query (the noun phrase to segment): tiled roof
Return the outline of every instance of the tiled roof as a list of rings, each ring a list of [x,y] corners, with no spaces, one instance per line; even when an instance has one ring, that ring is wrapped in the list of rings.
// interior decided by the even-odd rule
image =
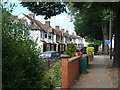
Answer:
[[[69,36],[73,39],[76,39],[76,36],[75,35],[71,35]]]
[[[46,24],[43,24],[39,21],[35,19],[33,19],[27,15],[23,14],[28,18],[38,26],[40,26],[38,27],[46,32],[48,32],[49,29],[50,31],[51,26],[47,26]]]
[[[60,29],[55,28],[54,30],[54,34],[61,36],[62,36],[62,31],[58,30]]]
[[[35,19],[33,19],[27,15],[24,14],[27,18],[36,24],[39,28],[40,29],[41,29],[45,31],[43,28],[42,23],[39,21]]]
[[[30,26],[31,30],[39,30],[39,27],[37,25],[33,24],[31,25]]]
[[[70,37],[70,34],[65,32],[64,34],[63,32],[63,36]]]
[[[33,22],[42,30],[46,32],[48,32],[48,30],[49,30],[53,32],[54,30],[54,34],[61,36],[63,35],[64,36],[69,37],[75,39],[82,39],[78,36],[73,34],[71,36],[70,34],[66,32],[62,33],[62,31],[58,28],[53,29],[51,26],[49,26],[45,24],[43,24],[39,21],[35,19],[33,19],[27,15],[24,14],[25,16]],[[50,29],[52,28],[52,30]],[[35,27],[35,26],[34,25],[34,27]]]
[[[79,35],[78,37],[76,34],[76,39],[81,39]]]

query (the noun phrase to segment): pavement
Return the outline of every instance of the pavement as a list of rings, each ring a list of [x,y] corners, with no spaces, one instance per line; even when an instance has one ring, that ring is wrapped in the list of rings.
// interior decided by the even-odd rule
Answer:
[[[113,85],[113,81],[116,81],[116,85],[117,84],[117,80],[111,80],[110,74],[108,73],[111,73],[107,70],[111,69],[112,64],[113,60],[111,58],[110,60],[108,55],[95,55],[94,58],[94,60],[89,62],[89,67],[87,71],[89,72],[86,74],[80,74],[80,76],[78,80],[76,81],[75,85],[74,85],[70,88],[117,88],[117,86]],[[115,76],[116,78],[114,79],[118,78],[117,75],[119,73],[115,72],[115,75],[114,73],[112,74],[117,76]]]

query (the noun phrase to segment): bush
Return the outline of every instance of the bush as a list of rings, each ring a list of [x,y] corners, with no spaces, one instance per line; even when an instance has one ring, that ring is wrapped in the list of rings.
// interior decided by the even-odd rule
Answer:
[[[97,53],[98,49],[98,45],[96,44],[89,44],[88,47],[94,47],[94,53]]]
[[[38,57],[37,52],[38,52],[36,48],[36,43],[31,40],[28,40],[29,33],[28,31],[28,27],[24,25],[23,25],[19,22],[14,22],[13,16],[4,8],[2,10],[3,17],[1,18],[3,19],[2,22],[2,49],[3,47],[2,52],[2,85],[3,89],[6,88],[43,88],[43,83],[45,71],[43,62],[38,60]]]
[[[86,51],[88,55],[89,54],[94,52],[94,47],[87,47]]]
[[[14,22],[14,18],[13,17],[7,9],[3,8],[2,11],[3,16],[2,19],[2,31],[3,29],[2,36],[2,70],[2,87],[3,89],[8,88],[48,88],[57,87],[61,86],[61,63],[56,63],[54,67],[47,72],[45,68],[44,63],[43,61],[38,59],[38,54],[36,53],[40,50],[36,48],[37,44],[33,41],[28,39],[29,33],[28,29],[29,27],[20,23],[21,22]]]
[[[74,57],[75,56],[75,52],[76,48],[74,44],[72,43],[69,45],[68,46],[65,51],[64,54],[71,56],[69,57]]]
[[[52,68],[51,70],[50,68],[50,70],[46,72],[44,82],[44,88],[48,88],[51,89],[49,88],[61,87],[62,81],[62,68],[61,61],[56,63],[55,64]]]

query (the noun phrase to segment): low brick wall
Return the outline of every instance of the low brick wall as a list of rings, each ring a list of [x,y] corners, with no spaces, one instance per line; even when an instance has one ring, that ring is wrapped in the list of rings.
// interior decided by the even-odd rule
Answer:
[[[62,55],[62,88],[70,88],[74,83],[77,78],[78,80],[79,74],[80,69],[79,71],[80,67],[79,69],[80,65],[79,67],[80,64],[80,56],[75,57],[71,58],[70,59],[68,55]]]

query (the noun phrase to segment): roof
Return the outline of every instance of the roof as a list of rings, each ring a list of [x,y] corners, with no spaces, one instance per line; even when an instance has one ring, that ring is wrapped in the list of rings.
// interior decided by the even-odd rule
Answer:
[[[75,35],[74,36],[73,34],[69,36],[73,39],[81,39],[79,36]]]
[[[70,37],[70,34],[65,32],[64,34],[63,32],[63,36]]]
[[[46,31],[43,29],[43,27],[42,27],[42,23],[39,21],[35,19],[32,19],[31,17],[28,16],[29,16],[24,14],[30,20],[35,23],[35,24],[33,24],[34,25],[36,24],[39,27],[39,29],[41,29],[43,30]],[[35,26],[34,26],[35,27]]]
[[[71,35],[69,36],[73,39],[76,39],[76,36],[75,35]]]
[[[40,29],[37,25],[33,24],[34,25],[30,25],[31,30],[40,30]]]
[[[50,26],[45,25],[47,24],[42,24],[41,22],[36,19],[33,19],[27,15],[24,14],[25,16],[37,25],[38,27],[46,32],[49,32],[47,31],[51,29],[49,28],[53,28]]]
[[[55,28],[54,30],[54,34],[61,36],[62,36],[62,31],[58,30],[60,29]]]
[[[58,28],[53,29],[52,27],[45,24],[43,24],[39,21],[36,19],[34,19],[30,17],[29,16],[24,14],[25,16],[33,22],[36,23],[32,25],[31,28],[36,29],[37,27],[37,30],[39,26],[39,29],[44,31],[47,32],[48,32],[49,29],[51,33],[52,32],[54,31],[54,34],[61,36],[64,35],[62,36],[70,37],[74,39],[82,39],[78,36],[73,34],[71,36],[70,34],[66,32],[62,33],[62,31]],[[52,30],[51,31],[51,29],[52,29]]]

